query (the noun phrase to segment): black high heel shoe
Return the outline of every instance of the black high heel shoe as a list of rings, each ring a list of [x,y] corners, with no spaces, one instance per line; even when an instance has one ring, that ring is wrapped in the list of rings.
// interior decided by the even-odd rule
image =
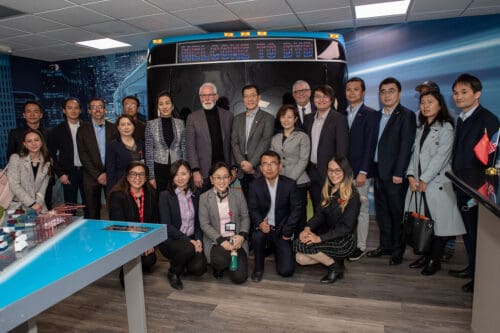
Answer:
[[[333,264],[329,266],[328,267],[328,273],[319,281],[322,283],[328,284],[333,283],[338,280],[343,278],[344,268],[336,263]]]
[[[418,269],[416,268],[421,268],[427,265],[428,260],[426,256],[421,256],[416,260],[412,262],[409,264],[409,268]]]

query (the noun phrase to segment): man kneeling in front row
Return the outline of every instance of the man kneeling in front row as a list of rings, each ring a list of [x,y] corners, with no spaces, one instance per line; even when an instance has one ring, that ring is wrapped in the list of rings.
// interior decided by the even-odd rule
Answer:
[[[303,204],[297,194],[295,181],[284,176],[280,176],[281,162],[280,156],[275,151],[266,151],[260,157],[260,169],[263,176],[253,181],[250,186],[248,196],[248,206],[251,224],[254,229],[252,241],[255,259],[255,267],[251,277],[254,282],[259,282],[263,276],[266,245],[274,249],[277,273],[284,277],[293,276],[295,265],[291,237],[300,218]]]

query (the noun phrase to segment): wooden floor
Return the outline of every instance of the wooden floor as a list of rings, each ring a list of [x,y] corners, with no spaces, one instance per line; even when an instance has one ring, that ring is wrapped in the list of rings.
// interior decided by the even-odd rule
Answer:
[[[448,276],[446,271],[451,268],[462,268],[466,262],[463,242],[457,244],[457,255],[435,275],[430,277],[421,276],[418,270],[409,269],[407,264],[416,257],[408,249],[402,266],[388,266],[388,258],[362,258],[359,262],[346,263],[347,269],[343,279],[332,285],[321,285],[318,280],[327,272],[323,266],[298,267],[292,278],[281,278],[275,273],[274,260],[267,258],[264,277],[260,283],[254,283],[250,279],[242,285],[233,285],[226,276],[222,281],[215,281],[210,272],[199,278],[183,277],[184,291],[175,291],[169,285],[165,276],[169,263],[162,257],[152,273],[144,275],[144,281],[149,332],[361,332],[454,332],[470,332],[472,295],[463,293],[460,288],[466,281]],[[119,285],[117,272],[113,272],[41,314],[37,319],[39,332],[128,332],[124,293]],[[375,248],[378,243],[376,225],[372,221],[369,239],[369,248]],[[249,272],[253,267],[253,261],[251,257]]]

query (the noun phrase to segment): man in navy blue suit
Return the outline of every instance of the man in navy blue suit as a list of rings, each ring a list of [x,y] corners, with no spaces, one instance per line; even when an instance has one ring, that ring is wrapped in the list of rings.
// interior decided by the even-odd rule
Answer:
[[[346,111],[349,128],[349,161],[352,167],[355,179],[354,183],[360,195],[361,203],[361,209],[358,217],[357,234],[357,249],[347,260],[354,261],[358,260],[366,254],[366,242],[368,234],[369,224],[369,208],[368,193],[373,175],[373,160],[377,143],[378,125],[380,114],[363,103],[366,88],[365,83],[361,78],[353,77],[347,81],[345,88],[346,98],[349,105]]]
[[[275,254],[276,270],[279,275],[286,277],[293,275],[295,266],[295,261],[292,249],[291,238],[300,218],[303,204],[298,195],[295,181],[279,174],[281,167],[280,155],[273,151],[266,151],[260,157],[260,169],[263,176],[256,179],[250,184],[248,195],[248,208],[252,227],[254,231],[252,239],[255,259],[255,267],[251,277],[254,282],[259,282],[263,276],[266,246],[273,248]]]
[[[414,142],[416,129],[416,118],[414,113],[400,104],[401,92],[401,84],[396,78],[388,77],[379,84],[379,96],[383,107],[380,114],[378,140],[374,158],[375,166],[375,177],[374,190],[376,214],[380,232],[380,244],[378,248],[367,253],[368,257],[379,257],[383,255],[391,255],[389,265],[398,265],[402,263],[405,245],[402,239],[401,224],[404,212],[404,201],[407,189],[407,183],[405,175],[411,156],[411,150]]]
[[[499,120],[495,115],[480,105],[479,99],[481,95],[482,87],[481,81],[476,77],[469,74],[462,74],[455,81],[452,86],[453,92],[453,98],[456,105],[461,111],[456,126],[456,131],[452,156],[452,168],[455,173],[462,173],[466,170],[474,169],[477,170],[484,170],[485,166],[476,158],[474,151],[474,147],[484,134],[485,128],[490,137],[499,129]],[[478,209],[477,205],[470,205],[472,198],[460,190],[456,192],[458,206],[467,232],[463,237],[468,257],[468,266],[461,270],[450,270],[449,274],[456,277],[465,278],[474,278],[477,229],[478,217]],[[468,292],[472,292],[474,287],[474,281],[472,280],[462,287],[463,291]],[[491,157],[491,153],[488,165],[492,165]]]

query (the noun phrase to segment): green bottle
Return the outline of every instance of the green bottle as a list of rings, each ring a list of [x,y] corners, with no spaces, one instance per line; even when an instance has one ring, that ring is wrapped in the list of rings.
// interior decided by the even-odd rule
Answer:
[[[238,269],[238,256],[237,251],[233,250],[232,252],[231,250],[231,259],[229,267],[229,271],[237,271]]]

